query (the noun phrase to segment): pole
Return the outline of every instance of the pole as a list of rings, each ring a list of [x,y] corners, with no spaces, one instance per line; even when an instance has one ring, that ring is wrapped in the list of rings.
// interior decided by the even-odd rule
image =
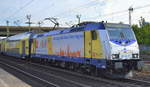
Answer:
[[[132,24],[132,20],[131,13],[133,12],[133,8],[131,7],[127,10],[129,10],[129,23],[130,27]]]
[[[9,21],[8,20],[6,21],[7,27],[7,37],[9,37]]]
[[[28,20],[27,24],[29,24],[29,33],[31,30],[31,15],[28,15],[26,16]]]
[[[42,21],[39,21],[38,23],[39,27],[39,32],[41,27]]]
[[[78,20],[78,24],[80,24],[81,16],[82,15],[76,15],[76,17]]]

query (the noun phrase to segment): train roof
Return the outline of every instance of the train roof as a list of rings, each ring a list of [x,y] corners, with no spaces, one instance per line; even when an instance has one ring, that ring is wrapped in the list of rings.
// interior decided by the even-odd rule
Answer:
[[[105,29],[104,25],[100,22],[95,22],[97,23],[92,23],[84,25],[83,25],[76,27],[72,27],[67,29],[63,29],[51,31],[46,33],[38,34],[36,34],[32,37],[35,38],[45,36],[53,35],[62,34],[75,32],[84,31],[98,29]]]
[[[130,28],[130,26],[126,24],[120,24],[114,23],[110,23],[96,22],[91,22],[89,23],[83,23],[76,27],[72,27],[67,29],[63,29],[62,31],[62,29],[58,30],[56,30],[44,33],[40,34],[36,34],[32,37],[34,38],[46,36],[50,36],[49,35],[51,36],[52,35],[62,34],[76,32],[84,31],[93,30],[105,30],[107,28]]]
[[[104,25],[106,29],[109,28],[119,28],[126,29],[131,28],[130,25],[126,24],[122,24],[118,23],[120,24],[114,23],[104,23]]]
[[[32,32],[24,32],[26,33],[22,33],[12,36],[8,37],[7,40],[12,41],[25,39],[30,37],[31,33]]]

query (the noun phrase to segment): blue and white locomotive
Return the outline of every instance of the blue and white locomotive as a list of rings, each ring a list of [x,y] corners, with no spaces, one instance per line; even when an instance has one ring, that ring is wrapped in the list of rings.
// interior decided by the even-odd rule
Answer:
[[[142,62],[139,62],[140,58],[139,57],[139,47],[134,33],[130,26],[125,24],[107,24],[106,22],[105,27],[106,33],[103,33],[105,36],[106,37],[103,44],[106,45],[103,47],[107,47],[105,49],[105,53],[108,55],[105,55],[107,60],[110,61],[107,64],[107,65],[110,69],[110,72],[114,74],[117,73],[118,73],[117,75],[128,77],[129,75],[131,78],[132,74],[132,70],[136,70],[141,67],[140,64]],[[114,72],[116,73],[113,73]]]

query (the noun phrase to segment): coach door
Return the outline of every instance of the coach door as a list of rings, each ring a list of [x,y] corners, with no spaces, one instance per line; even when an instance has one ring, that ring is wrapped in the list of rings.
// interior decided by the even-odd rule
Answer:
[[[84,34],[85,38],[84,39],[84,43],[85,43],[84,47],[85,55],[84,53],[86,59],[87,58],[92,58],[92,44],[91,31],[85,31]],[[87,60],[87,62],[89,61],[91,60]]]
[[[25,55],[25,40],[23,40],[22,43],[22,54]]]

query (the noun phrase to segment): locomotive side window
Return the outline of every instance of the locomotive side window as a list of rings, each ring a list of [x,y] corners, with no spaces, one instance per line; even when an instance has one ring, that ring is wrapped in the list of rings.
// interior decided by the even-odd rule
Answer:
[[[97,34],[95,30],[93,31],[91,31],[92,40],[97,40]]]

